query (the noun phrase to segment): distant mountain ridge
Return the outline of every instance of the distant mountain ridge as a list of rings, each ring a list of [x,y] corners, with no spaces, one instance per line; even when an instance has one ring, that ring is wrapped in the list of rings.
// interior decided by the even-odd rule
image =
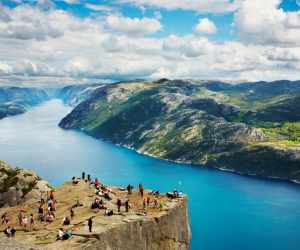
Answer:
[[[44,90],[35,88],[13,87],[0,87],[0,119],[4,118],[8,116],[11,116],[24,113],[28,108],[41,103],[50,98]]]
[[[123,82],[99,87],[59,123],[61,127],[67,129],[78,129],[97,138],[111,141],[116,144],[122,145],[147,155],[178,162],[212,166],[244,174],[300,181],[300,120],[295,111],[299,109],[300,81],[291,82],[287,81],[249,83],[233,85],[221,82],[199,82],[163,79],[155,82],[142,81],[134,82]]]

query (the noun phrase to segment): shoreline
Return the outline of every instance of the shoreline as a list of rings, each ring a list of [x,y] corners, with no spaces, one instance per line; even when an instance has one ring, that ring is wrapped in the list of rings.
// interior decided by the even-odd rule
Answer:
[[[158,157],[152,154],[146,153],[140,152],[142,151],[137,150],[133,147],[120,143],[113,143],[111,140],[102,138],[96,137],[81,129],[66,129],[59,127],[62,129],[67,130],[71,130],[75,131],[79,133],[82,133],[96,140],[102,141],[103,142],[108,143],[117,147],[126,149],[132,152],[145,157],[149,157],[158,160],[162,161],[181,165],[185,167],[192,166],[190,167],[204,168],[208,170],[213,170],[231,173],[237,175],[244,177],[251,178],[259,180],[264,180],[269,181],[280,182],[294,185],[294,186],[299,188],[300,186],[300,180],[289,179],[285,179],[280,177],[274,176],[262,176],[255,174],[248,174],[224,167],[218,167],[205,164],[196,164],[189,162],[179,161]]]

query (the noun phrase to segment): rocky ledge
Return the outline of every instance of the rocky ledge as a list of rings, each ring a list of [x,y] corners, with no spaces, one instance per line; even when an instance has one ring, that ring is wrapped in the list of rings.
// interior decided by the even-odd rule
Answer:
[[[43,180],[32,171],[24,169],[17,168],[13,168],[9,165],[2,161],[0,161],[0,207],[13,206],[17,205],[26,201],[33,199],[38,199],[46,192],[51,190],[51,186],[47,182]]]
[[[77,178],[72,181],[64,183],[62,186],[55,188],[54,194],[55,198],[55,218],[53,222],[45,222],[39,221],[37,211],[41,203],[41,198],[26,200],[21,204],[12,207],[0,208],[0,214],[5,216],[9,222],[16,230],[16,236],[8,240],[4,233],[0,237],[0,243],[1,249],[70,249],[120,249],[124,250],[128,249],[155,250],[189,249],[191,235],[190,231],[186,196],[182,196],[174,198],[164,194],[152,194],[150,190],[145,190],[143,198],[134,188],[131,194],[124,188],[104,186],[109,192],[110,200],[100,196],[96,192],[95,185],[86,180]],[[34,220],[34,224],[26,227],[18,224],[18,215],[20,211],[27,216],[33,214]],[[60,228],[64,231],[70,233],[71,237],[66,240],[57,240],[57,235]],[[92,209],[91,204],[97,199],[102,200],[106,209]],[[88,221],[91,217],[93,223],[92,232],[89,232]],[[63,221],[65,217],[70,217],[70,225],[63,225]],[[124,202],[129,200],[130,207],[128,212],[125,211]],[[122,202],[121,210],[118,213],[117,204],[118,199]],[[113,215],[109,216],[106,214],[106,210],[113,211]],[[3,223],[0,229],[3,230],[8,226]],[[71,207],[74,213],[72,218],[70,215]],[[47,202],[43,205],[46,212]],[[149,203],[144,201],[149,197]]]

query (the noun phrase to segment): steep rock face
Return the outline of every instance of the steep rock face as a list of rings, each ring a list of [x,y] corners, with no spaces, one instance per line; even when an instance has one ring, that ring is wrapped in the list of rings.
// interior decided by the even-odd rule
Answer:
[[[152,219],[138,220],[130,220],[104,233],[99,235],[98,239],[87,243],[84,249],[116,249],[129,250],[133,249],[146,250],[188,250],[190,247],[191,234],[189,224],[186,201],[175,206],[171,209],[159,216]],[[82,249],[80,246],[76,249]]]
[[[258,111],[276,104],[280,107],[282,99],[287,97],[289,87],[295,86],[295,91],[300,91],[299,82],[267,83],[254,83],[236,86],[218,82],[202,83],[194,83],[190,81],[164,81],[152,82],[122,83],[111,85],[95,91],[90,98],[80,104],[58,124],[64,129],[78,129],[100,139],[108,140],[116,144],[125,146],[147,155],[178,162],[214,166],[247,174],[257,173],[257,175],[275,177],[292,180],[299,180],[299,176],[294,174],[300,170],[300,160],[295,156],[299,146],[298,139],[297,124],[256,124],[256,120],[247,121],[246,116],[254,110]],[[278,163],[288,165],[286,169],[292,170],[284,172]],[[248,161],[248,164],[238,164],[237,157],[241,157],[241,161]],[[277,126],[285,126],[282,133]],[[273,159],[282,159],[275,165]],[[265,152],[264,154],[251,154],[260,151]],[[247,157],[247,154],[252,155],[251,159]],[[288,87],[280,85],[287,83]],[[258,94],[254,94],[257,91],[263,91]],[[273,133],[279,134],[276,138]],[[267,99],[267,104],[263,103]],[[282,150],[287,153],[282,154]]]
[[[10,166],[4,162],[0,161],[0,206],[13,206],[31,199],[36,199],[41,197],[41,193],[49,191],[50,187],[47,182],[42,180],[33,172],[29,170],[21,169],[15,169]]]

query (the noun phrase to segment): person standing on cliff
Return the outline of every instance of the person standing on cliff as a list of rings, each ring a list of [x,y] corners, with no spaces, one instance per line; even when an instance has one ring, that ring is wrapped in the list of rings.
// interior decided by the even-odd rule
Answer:
[[[70,210],[70,215],[72,220],[74,216],[74,211],[72,207]]]
[[[118,211],[120,214],[120,211],[122,203],[120,199],[118,199],[117,202]]]
[[[23,216],[23,212],[24,211],[20,210],[18,216],[18,220],[20,227],[22,224]]]
[[[82,180],[85,180],[85,172],[82,172]]]
[[[92,232],[92,225],[93,223],[92,218],[89,218],[88,221],[89,232]]]
[[[130,204],[129,206],[129,202],[128,198],[125,202],[125,211],[128,212],[129,212]]]
[[[142,184],[139,184],[139,191],[142,198],[143,198],[144,192],[144,188]]]
[[[32,214],[30,214],[29,221],[30,230],[32,230],[34,225],[34,215]]]

